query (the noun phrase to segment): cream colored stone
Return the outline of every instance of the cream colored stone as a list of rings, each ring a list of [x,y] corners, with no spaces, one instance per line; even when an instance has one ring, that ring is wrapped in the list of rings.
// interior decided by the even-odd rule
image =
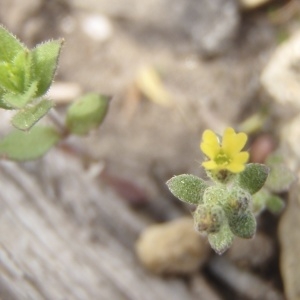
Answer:
[[[267,3],[273,1],[271,0],[239,0],[240,4],[241,5],[243,9],[248,10],[256,8],[261,6]]]
[[[261,83],[266,90],[278,104],[286,106],[288,105],[300,109],[300,31],[296,32],[289,40],[277,48],[263,72],[261,76]]]
[[[210,248],[206,240],[203,239],[194,229],[192,218],[183,218],[164,224],[152,225],[145,230],[136,243],[136,252],[142,264],[147,268],[153,272],[161,274],[190,273],[195,271],[204,263],[208,256]]]

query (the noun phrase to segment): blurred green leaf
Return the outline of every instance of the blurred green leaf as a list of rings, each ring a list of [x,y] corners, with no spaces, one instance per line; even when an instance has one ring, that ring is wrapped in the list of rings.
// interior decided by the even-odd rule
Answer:
[[[233,234],[242,238],[252,238],[254,235],[256,231],[256,221],[255,217],[252,212],[249,211],[241,214],[233,214],[228,220],[230,228]]]
[[[63,40],[58,40],[56,41],[50,41],[39,45],[31,51],[32,63],[32,69],[31,67],[32,75],[32,81],[38,81],[38,84],[36,96],[39,97],[45,94],[49,88],[53,80],[57,66],[59,56],[60,52],[63,42]]]
[[[226,251],[232,244],[234,239],[234,236],[229,227],[227,223],[226,223],[221,226],[221,227],[219,231],[215,233],[209,233],[208,236],[208,240],[211,246],[215,251],[217,253],[220,255]]]
[[[24,93],[28,87],[30,78],[30,57],[28,49],[18,52],[14,58],[11,62],[0,62],[0,87],[5,90],[14,93]]]
[[[270,165],[270,169],[271,167],[270,173],[266,182],[266,187],[271,191],[275,193],[278,193],[287,191],[293,182],[295,181],[296,177],[284,164],[274,164]]]
[[[45,127],[35,126],[30,132],[26,132],[15,130],[10,133],[0,141],[0,157],[12,160],[19,161],[23,161],[36,159],[44,154],[53,146],[60,141],[60,134],[53,128],[49,127]]]
[[[3,95],[2,99],[3,103],[7,105],[8,107],[17,108],[22,108],[29,103],[34,100],[34,98],[37,88],[37,83],[35,80],[29,87],[26,92],[20,94],[10,93],[9,92]]]
[[[66,125],[70,132],[74,134],[81,135],[87,134],[90,130],[99,126],[103,121],[108,109],[109,101],[107,97],[102,96],[95,93],[90,93],[80,98],[72,104],[69,108],[67,112],[66,121]]]
[[[246,167],[244,171],[238,174],[236,178],[236,184],[242,188],[248,191],[251,195],[255,193],[261,189],[263,185],[264,185],[269,173],[269,169],[266,165],[255,163],[251,163],[246,165]]]
[[[192,204],[199,204],[203,202],[203,198],[204,190],[209,186],[206,182],[200,178],[196,176],[187,174],[183,174],[181,175],[175,176],[166,183],[172,194],[180,200]]]
[[[266,206],[266,202],[269,196],[270,196],[270,192],[264,187],[252,196],[252,212],[256,215],[257,215],[264,210]]]
[[[23,109],[18,111],[16,115],[12,118],[12,125],[21,130],[27,131],[46,114],[53,106],[53,102],[45,99],[32,106],[28,106]]]
[[[26,49],[26,47],[13,35],[2,26],[0,24],[0,62],[12,62],[12,61],[17,54],[19,52]]]
[[[270,211],[274,214],[278,214],[284,209],[285,205],[284,201],[280,197],[275,195],[272,195],[266,199],[266,205],[269,211]]]

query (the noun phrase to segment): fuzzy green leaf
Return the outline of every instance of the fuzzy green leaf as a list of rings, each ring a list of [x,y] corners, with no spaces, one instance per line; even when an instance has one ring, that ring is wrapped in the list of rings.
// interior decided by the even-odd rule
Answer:
[[[273,192],[276,193],[284,192],[288,190],[291,185],[296,179],[295,175],[284,165],[282,164],[272,164],[274,165],[270,165],[271,171],[270,169],[270,173],[266,182],[266,187]]]
[[[274,214],[278,214],[284,209],[285,205],[284,201],[280,197],[275,195],[271,195],[271,196],[267,198],[266,205],[269,211],[270,211]]]
[[[251,164],[247,164],[245,169],[243,172],[239,173],[235,180],[237,185],[246,190],[252,195],[253,194],[260,190],[264,184],[267,178],[269,173],[269,169],[266,165],[255,163],[249,163]]]
[[[225,185],[212,185],[214,186],[209,186],[205,189],[203,197],[203,202],[211,206],[215,205],[219,205],[223,206],[228,198],[229,192]]]
[[[26,49],[26,47],[13,35],[2,26],[0,24],[0,62],[11,62],[17,54],[19,52]]]
[[[215,251],[216,253],[220,255],[224,253],[232,244],[234,239],[234,236],[230,229],[230,228],[226,222],[220,229],[221,230],[215,233],[209,233],[208,236],[208,240],[211,246]]]
[[[3,98],[5,94],[4,90],[0,88],[0,108],[7,109],[5,110],[13,109],[12,107],[5,102],[4,102]]]
[[[203,195],[205,190],[208,186],[208,184],[200,178],[196,176],[187,174],[183,174],[181,175],[175,176],[166,183],[172,194],[180,200],[192,204],[201,204],[203,201]]]
[[[12,160],[19,161],[23,161],[36,159],[44,154],[53,146],[60,140],[60,136],[57,131],[50,127],[43,127],[35,126],[30,132],[26,132],[15,130],[10,133],[0,141],[0,157]]]
[[[252,196],[252,212],[256,215],[257,215],[264,210],[266,206],[266,202],[269,196],[270,196],[270,192],[264,187]]]
[[[37,87],[37,83],[35,80],[29,87],[26,92],[19,94],[12,93],[8,93],[4,94],[2,99],[5,104],[9,107],[16,108],[22,108],[29,103],[34,100],[34,98],[36,91]]]
[[[12,125],[21,130],[27,131],[44,116],[53,106],[53,102],[45,99],[32,106],[28,106],[21,110],[12,118]]]
[[[87,134],[90,130],[95,128],[99,126],[103,121],[108,109],[109,101],[107,97],[102,96],[95,93],[90,93],[80,98],[71,105],[68,110],[66,120],[66,125],[70,132],[74,134],[81,135]]]
[[[193,215],[195,229],[201,233],[206,232],[206,233],[217,232],[219,231],[221,227],[226,221],[226,217],[223,208],[217,205],[213,206],[199,204]]]
[[[256,220],[254,214],[249,211],[242,214],[235,214],[231,216],[228,220],[230,228],[233,234],[242,238],[252,238],[254,235],[256,231]]]
[[[60,52],[63,42],[63,40],[59,40],[57,41],[50,41],[39,45],[31,51],[32,65],[31,72],[32,70],[32,81],[38,81],[37,94],[37,98],[45,94],[49,88],[53,80],[57,66],[59,56]]]
[[[14,93],[24,93],[28,88],[30,78],[30,65],[31,67],[29,50],[25,50],[17,53],[13,60],[10,63],[6,62],[0,62],[0,87],[5,90]]]

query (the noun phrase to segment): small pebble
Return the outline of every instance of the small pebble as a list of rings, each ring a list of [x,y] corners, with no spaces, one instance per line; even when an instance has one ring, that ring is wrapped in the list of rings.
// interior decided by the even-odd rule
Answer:
[[[82,94],[82,90],[80,86],[78,84],[70,82],[57,82],[53,83],[49,90],[47,94],[47,96],[51,99],[57,104],[66,104],[72,102]]]
[[[153,225],[147,228],[141,235],[136,244],[136,251],[139,259],[144,266],[151,271],[158,274],[185,274],[195,272],[207,259],[210,252],[210,248],[207,241],[195,231],[192,218],[182,218],[168,223]]]
[[[267,3],[273,1],[271,0],[239,0],[240,4],[241,5],[243,9],[248,10],[254,9],[259,7]]]
[[[112,23],[111,22],[107,17],[103,15],[98,14],[96,15],[90,15],[86,17],[82,20],[81,26],[83,31],[84,32],[91,38],[97,41],[104,41],[108,40],[111,36],[113,31]]]

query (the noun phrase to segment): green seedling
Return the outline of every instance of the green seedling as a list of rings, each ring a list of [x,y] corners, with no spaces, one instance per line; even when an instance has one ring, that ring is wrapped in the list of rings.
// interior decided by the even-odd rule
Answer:
[[[70,134],[82,135],[99,126],[102,122],[107,112],[109,102],[108,98],[92,93],[86,95],[77,100],[68,108],[65,123],[62,128],[39,126],[35,124],[48,113],[54,107],[54,103],[46,95],[52,83],[57,67],[59,57],[63,42],[63,39],[50,41],[37,45],[34,49],[30,50],[13,35],[2,26],[0,24],[0,108],[7,110],[11,110],[16,111],[10,122],[16,129],[12,131],[5,137],[0,140],[0,157],[13,160],[21,161],[35,159],[41,156],[56,144]]]
[[[193,214],[195,229],[199,232],[208,236],[208,240],[212,248],[220,255],[229,248],[233,242],[235,236],[247,239],[251,238],[255,235],[257,226],[255,215],[266,206],[273,211],[277,210],[280,205],[278,199],[270,196],[266,189],[262,189],[266,182],[271,184],[268,178],[271,169],[267,165],[252,163],[247,163],[249,156],[248,151],[242,151],[247,141],[247,135],[244,133],[237,133],[231,128],[227,128],[224,133],[223,137],[220,137],[210,130],[204,131],[200,148],[207,158],[202,164],[208,176],[212,180],[206,181],[193,175],[184,174],[171,178],[167,183],[170,190],[177,198],[186,203],[193,204],[197,206]],[[284,187],[288,184],[284,182]]]

